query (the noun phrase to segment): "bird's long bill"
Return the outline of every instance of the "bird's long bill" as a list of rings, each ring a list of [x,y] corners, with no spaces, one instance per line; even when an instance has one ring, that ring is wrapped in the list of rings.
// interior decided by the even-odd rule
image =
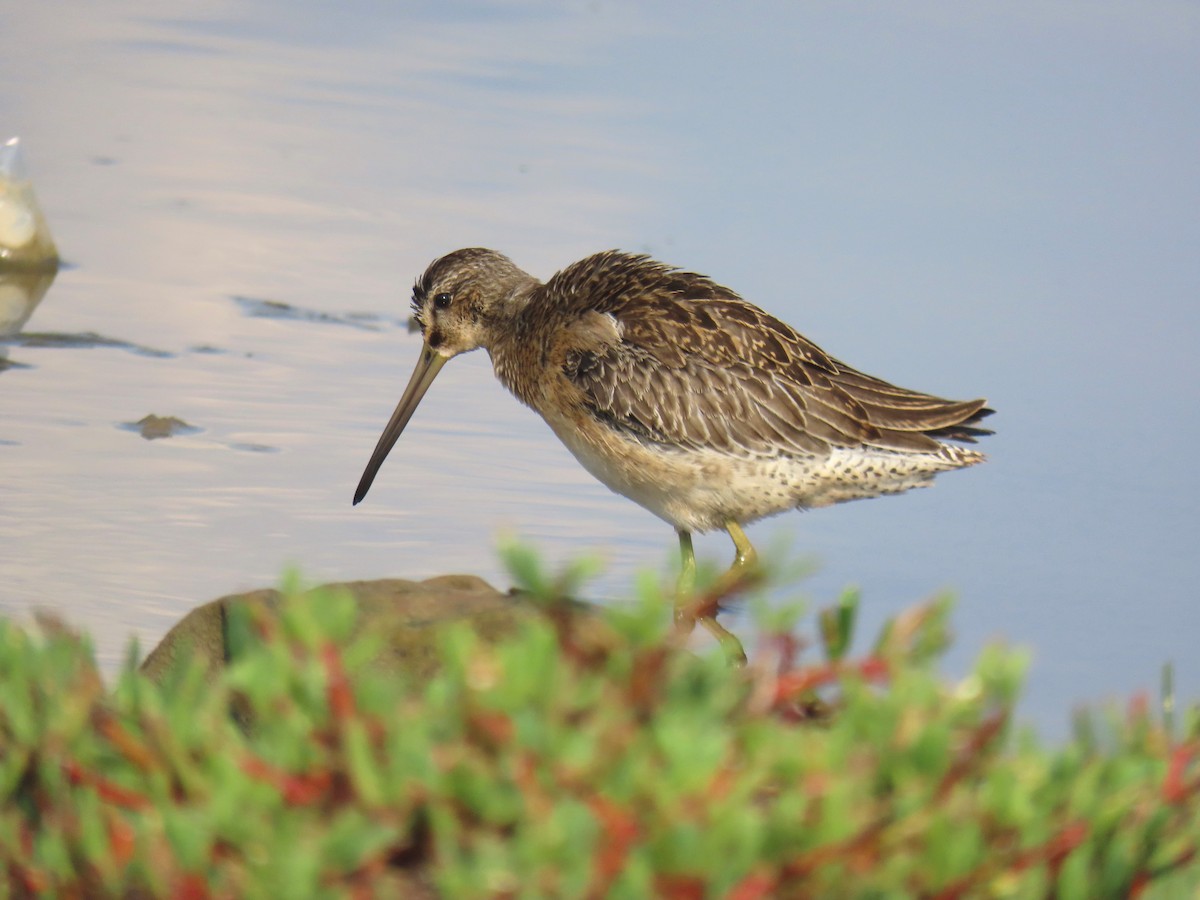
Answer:
[[[421,355],[404,392],[381,436],[366,467],[355,492],[353,503],[358,504],[367,493],[378,471],[407,424],[425,393],[442,367],[449,358],[433,351],[428,345],[424,345]]]

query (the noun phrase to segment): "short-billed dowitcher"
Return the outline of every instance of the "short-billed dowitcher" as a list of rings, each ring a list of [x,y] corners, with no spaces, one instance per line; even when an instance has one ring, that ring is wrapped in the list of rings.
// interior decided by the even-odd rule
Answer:
[[[611,251],[589,256],[541,283],[497,251],[473,248],[455,251],[432,262],[414,286],[412,306],[425,341],[416,368],[367,465],[353,498],[358,504],[440,368],[455,355],[482,347],[489,352],[497,378],[522,402],[539,413],[585,468],[609,488],[633,500],[676,527],[683,557],[678,602],[687,600],[696,569],[690,533],[725,528],[735,544],[736,557],[725,579],[735,579],[755,562],[755,553],[740,525],[780,512],[900,492],[930,484],[937,473],[983,462],[984,454],[943,441],[969,442],[987,432],[975,424],[990,412],[984,400],[952,401],[904,389],[864,374],[831,357],[792,328],[704,276],[675,269],[644,256]],[[710,617],[701,622],[727,644],[737,641]]]

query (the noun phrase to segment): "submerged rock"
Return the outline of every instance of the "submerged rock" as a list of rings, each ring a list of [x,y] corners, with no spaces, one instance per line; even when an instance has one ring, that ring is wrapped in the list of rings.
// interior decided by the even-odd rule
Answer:
[[[45,295],[56,276],[56,270],[29,270],[19,269],[5,270],[0,267],[0,339],[18,334],[32,315],[37,306]]]
[[[174,416],[160,416],[156,414],[149,414],[136,422],[123,423],[122,427],[129,430],[138,432],[144,439],[151,440],[169,437],[178,434],[192,434],[202,430]]]

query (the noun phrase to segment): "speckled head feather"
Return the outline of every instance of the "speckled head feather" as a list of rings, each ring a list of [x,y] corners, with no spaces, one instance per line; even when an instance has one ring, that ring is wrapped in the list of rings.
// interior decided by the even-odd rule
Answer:
[[[502,268],[516,270],[516,266],[506,257],[494,251],[483,248],[464,248],[433,260],[414,284],[412,299],[412,312],[419,325],[424,327],[423,316],[425,304],[435,290],[453,294],[461,290],[463,285],[472,281],[486,281],[493,271]]]

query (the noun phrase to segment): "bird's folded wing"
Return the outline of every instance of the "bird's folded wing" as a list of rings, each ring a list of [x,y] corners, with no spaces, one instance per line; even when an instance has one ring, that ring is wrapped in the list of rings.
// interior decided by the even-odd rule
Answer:
[[[826,455],[832,447],[874,446],[916,452],[937,450],[939,436],[967,440],[984,431],[969,425],[988,413],[982,400],[957,402],[903,389],[844,366],[785,324],[705,279],[693,288],[694,297],[678,289],[648,296],[644,286],[635,303],[615,297],[603,314],[611,319],[611,340],[597,342],[595,328],[564,353],[563,373],[579,389],[588,408],[608,425],[645,441],[687,450],[705,449],[744,456]]]

